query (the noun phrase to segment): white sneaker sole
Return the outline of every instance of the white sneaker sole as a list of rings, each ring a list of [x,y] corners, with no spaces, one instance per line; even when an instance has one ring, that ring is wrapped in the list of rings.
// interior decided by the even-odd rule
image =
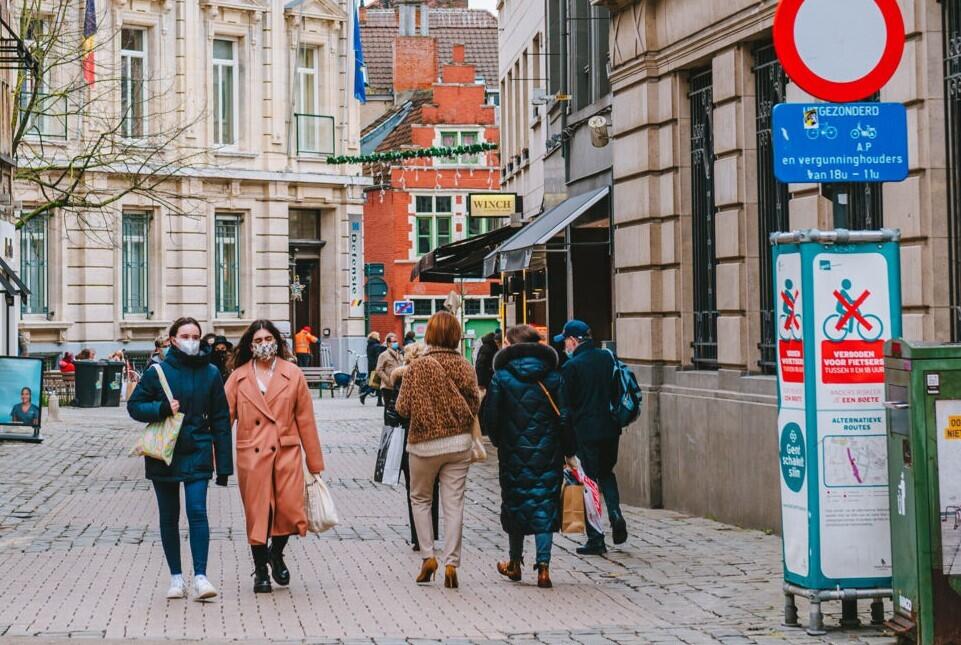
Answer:
[[[186,597],[186,590],[176,591],[168,590],[166,595],[166,599],[170,600],[177,599],[182,599]]]
[[[209,590],[200,594],[194,595],[193,600],[198,602],[208,600],[217,597],[218,593],[216,590]]]

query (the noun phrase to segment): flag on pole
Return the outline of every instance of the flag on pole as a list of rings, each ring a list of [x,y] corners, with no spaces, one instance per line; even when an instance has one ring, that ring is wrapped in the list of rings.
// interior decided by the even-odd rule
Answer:
[[[88,85],[93,85],[95,80],[94,54],[95,40],[95,36],[97,29],[97,22],[95,0],[86,0],[85,7],[83,34],[83,48],[82,67],[84,79]]]
[[[353,42],[354,64],[354,87],[353,89],[354,97],[362,103],[366,103],[366,87],[367,77],[366,66],[364,60],[358,5],[362,0],[357,0],[354,2],[353,15]],[[94,0],[88,0],[89,3]]]

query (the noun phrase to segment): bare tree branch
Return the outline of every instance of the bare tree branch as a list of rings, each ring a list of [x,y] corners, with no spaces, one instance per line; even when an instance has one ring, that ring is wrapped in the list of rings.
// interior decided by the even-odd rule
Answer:
[[[90,227],[96,213],[101,221],[112,221],[126,197],[133,196],[163,208],[172,215],[193,216],[204,197],[176,190],[182,178],[211,165],[207,149],[189,145],[190,134],[205,116],[202,110],[195,120],[184,122],[185,106],[177,104],[174,78],[149,77],[142,79],[142,105],[132,101],[124,114],[121,98],[122,71],[116,63],[121,30],[105,28],[101,19],[93,52],[97,63],[95,84],[87,85],[82,74],[83,47],[82,16],[73,0],[22,0],[18,11],[14,11],[21,35],[36,63],[35,71],[22,70],[17,74],[12,121],[13,152],[18,164],[16,181],[30,196],[17,222],[19,228],[34,218],[56,212],[74,215],[81,227]]]

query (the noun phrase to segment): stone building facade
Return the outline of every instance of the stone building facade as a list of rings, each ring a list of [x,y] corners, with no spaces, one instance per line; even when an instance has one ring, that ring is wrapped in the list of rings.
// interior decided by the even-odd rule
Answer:
[[[746,526],[776,528],[780,525],[773,340],[773,293],[767,235],[776,229],[898,227],[902,232],[903,335],[911,339],[958,340],[960,219],[957,183],[961,128],[958,47],[961,37],[961,4],[955,0],[901,0],[907,31],[907,48],[895,78],[880,92],[880,100],[905,103],[909,114],[910,178],[899,184],[834,186],[779,184],[771,172],[770,107],[781,101],[812,101],[784,77],[770,43],[775,2],[750,0],[595,0],[611,9],[611,79],[613,95],[615,298],[617,342],[621,357],[633,364],[647,392],[644,417],[627,436],[621,475],[633,501],[715,517]]]
[[[502,120],[504,125],[502,136],[501,154],[503,162],[502,188],[504,192],[515,193],[523,198],[524,210],[521,218],[526,221],[540,213],[544,205],[546,144],[548,128],[546,118],[549,102],[546,79],[548,54],[545,38],[545,4],[541,2],[525,2],[521,0],[502,0],[499,4],[499,20],[502,26],[499,36],[499,72]]]
[[[186,314],[200,320],[204,329],[235,340],[252,319],[270,318],[289,331],[291,325],[310,324],[331,346],[335,363],[344,363],[348,345],[363,346],[363,311],[352,305],[349,255],[352,243],[358,246],[364,183],[357,166],[326,164],[326,155],[359,153],[359,103],[353,98],[350,0],[295,0],[288,4],[207,0],[202,2],[117,1],[98,5],[97,109],[121,118],[123,98],[130,87],[143,95],[142,105],[127,108],[139,120],[128,136],[149,143],[149,132],[169,126],[169,119],[187,128],[182,137],[172,144],[203,153],[203,161],[178,170],[162,185],[165,199],[128,193],[110,208],[86,217],[56,212],[27,222],[21,231],[17,258],[32,295],[24,301],[21,328],[30,339],[30,354],[51,356],[92,346],[100,355],[121,347],[133,352],[152,350],[153,340],[171,321]],[[61,132],[38,132],[58,124],[38,124],[37,136],[43,136],[51,158],[73,154],[88,144],[93,135],[83,118],[69,119]],[[88,171],[86,183],[107,192],[124,184],[124,175],[114,172]],[[26,211],[41,199],[31,184],[18,185],[18,199]],[[66,79],[48,79],[53,86]]]

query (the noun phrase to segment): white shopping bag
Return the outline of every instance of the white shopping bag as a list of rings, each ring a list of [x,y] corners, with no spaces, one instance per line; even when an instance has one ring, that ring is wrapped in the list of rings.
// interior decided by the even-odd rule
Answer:
[[[404,446],[404,428],[399,426],[385,426],[382,432],[381,439],[375,466],[374,482],[395,486],[399,483]]]

